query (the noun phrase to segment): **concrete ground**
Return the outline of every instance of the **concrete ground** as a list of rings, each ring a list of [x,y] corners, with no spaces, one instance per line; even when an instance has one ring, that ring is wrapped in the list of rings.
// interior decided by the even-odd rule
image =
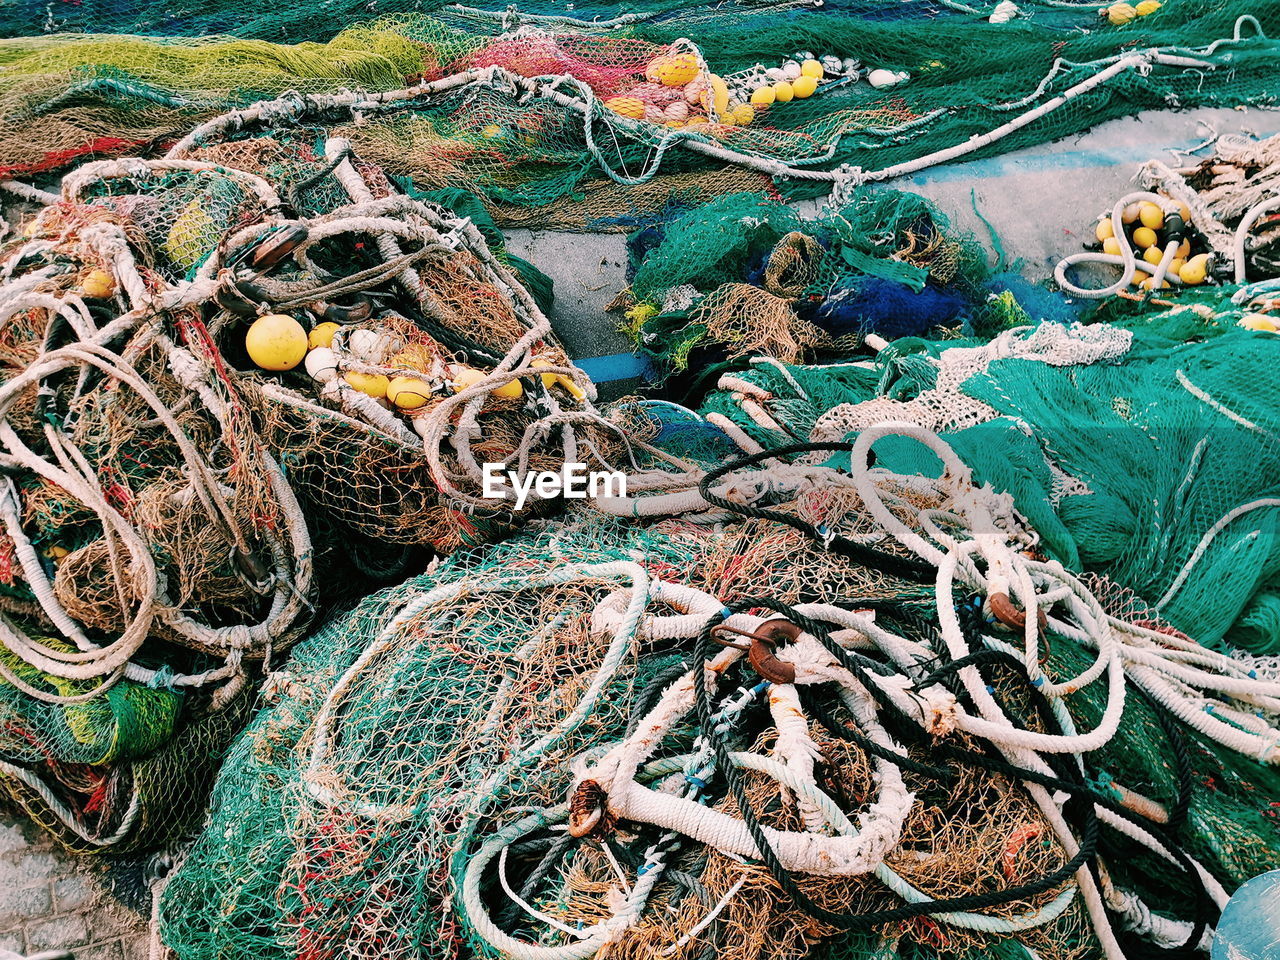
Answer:
[[[958,228],[985,239],[986,232],[973,210],[974,201],[998,233],[1008,254],[1023,261],[1025,271],[1034,278],[1048,277],[1056,260],[1079,249],[1094,219],[1124,193],[1138,166],[1152,157],[1182,163],[1172,150],[1189,150],[1214,132],[1268,136],[1280,132],[1280,113],[1249,109],[1153,113],[1108,123],[1066,140],[989,159],[935,168],[888,186],[918,192],[934,200]],[[71,949],[77,960],[140,960],[147,955],[146,925],[141,915],[127,911],[107,890],[100,868],[62,854],[31,828],[0,817],[0,960],[8,949],[20,955],[56,948]],[[602,397],[617,396],[635,386],[641,367],[604,308],[624,286],[625,247],[623,235],[589,235],[517,230],[509,232],[509,247],[553,276],[558,300],[552,322],[578,361],[602,386]]]
[[[74,859],[53,846],[52,842],[30,823],[16,823],[0,817],[0,960],[6,960],[6,950],[23,957],[51,950],[71,950],[76,960],[146,960],[149,952],[148,926],[143,917],[112,896],[99,865]]]

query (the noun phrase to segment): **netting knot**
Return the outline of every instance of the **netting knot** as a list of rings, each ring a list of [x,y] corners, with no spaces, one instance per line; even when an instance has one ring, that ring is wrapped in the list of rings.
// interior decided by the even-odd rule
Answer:
[[[867,182],[866,171],[860,166],[845,163],[838,166],[833,172],[833,185],[829,200],[829,205],[834,208],[844,207],[852,198],[853,192],[860,186]]]

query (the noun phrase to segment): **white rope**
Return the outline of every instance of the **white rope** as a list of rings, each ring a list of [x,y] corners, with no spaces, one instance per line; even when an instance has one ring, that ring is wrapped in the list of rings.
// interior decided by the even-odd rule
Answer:
[[[1127,194],[1120,198],[1113,207],[1110,218],[1113,236],[1121,250],[1118,255],[1102,253],[1083,252],[1067,256],[1058,262],[1054,270],[1054,278],[1063,290],[1075,296],[1090,299],[1104,299],[1126,289],[1132,281],[1136,270],[1149,271],[1149,267],[1140,264],[1125,232],[1124,209],[1132,203],[1146,202],[1156,205],[1167,215],[1179,212],[1177,204],[1168,198],[1152,192],[1136,191]],[[1096,263],[1122,266],[1121,278],[1102,288],[1086,288],[1079,286],[1068,279],[1067,270],[1081,263]],[[1153,291],[1159,290],[1166,279],[1177,282],[1176,278],[1166,276],[1181,241],[1170,241],[1163,252],[1161,260],[1151,273],[1150,285]]]

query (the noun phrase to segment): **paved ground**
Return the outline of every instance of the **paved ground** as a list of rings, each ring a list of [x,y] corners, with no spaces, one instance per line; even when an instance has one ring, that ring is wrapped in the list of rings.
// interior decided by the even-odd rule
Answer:
[[[125,907],[108,892],[103,873],[82,861],[78,862],[57,849],[32,826],[0,820],[0,958],[6,949],[22,956],[55,949],[71,949],[76,960],[144,960],[148,954],[147,926],[139,915]]]
[[[986,236],[973,210],[974,201],[998,232],[1009,255],[1023,258],[1026,273],[1034,277],[1048,276],[1058,258],[1079,249],[1081,232],[1127,188],[1138,165],[1150,158],[1172,159],[1169,148],[1186,150],[1205,139],[1210,125],[1217,133],[1244,132],[1265,136],[1280,132],[1280,112],[1207,110],[1184,113],[1159,113],[1112,122],[1069,140],[988,160],[939,168],[891,185],[930,196],[959,228]],[[57,852],[46,840],[0,816],[0,960],[5,949],[24,954],[55,948],[71,948],[77,960],[140,960],[147,955],[145,922],[110,895],[97,869]],[[622,288],[625,257],[623,237],[511,231],[510,247],[549,273],[556,282],[557,302],[554,324],[575,357],[597,381],[609,381],[601,395],[618,395],[635,384],[639,366],[603,308]]]

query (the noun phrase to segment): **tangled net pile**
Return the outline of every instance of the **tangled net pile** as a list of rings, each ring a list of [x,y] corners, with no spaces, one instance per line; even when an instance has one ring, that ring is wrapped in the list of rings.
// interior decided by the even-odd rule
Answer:
[[[764,455],[707,474],[700,490],[705,504],[751,518],[721,528],[669,519],[643,529],[580,517],[521,535],[493,550],[455,555],[429,575],[375,596],[307,641],[270,684],[273,700],[237,744],[218,788],[213,821],[164,892],[163,941],[184,959],[240,953],[262,957],[913,956],[1120,956],[1143,938],[1163,947],[1202,944],[1215,908],[1241,880],[1280,862],[1280,839],[1269,803],[1276,792],[1278,674],[1200,647],[1111,580],[1078,578],[1050,559],[1007,497],[976,485],[948,447],[925,430],[889,425],[865,430],[852,446],[850,472],[790,458],[806,451],[780,448],[767,478],[754,470]],[[868,467],[871,446],[889,440],[922,444],[946,464],[936,481]],[[771,494],[744,507],[744,491],[764,482]]]
[[[317,149],[245,130],[170,160],[105,160],[79,167],[0,254],[2,480],[0,734],[4,788],[71,846],[87,849],[154,845],[189,822],[217,757],[243,720],[261,675],[319,615],[402,573],[424,546],[442,553],[504,535],[519,518],[549,508],[535,496],[523,508],[480,498],[481,462],[507,463],[514,474],[615,452],[614,429],[592,410],[593,385],[567,359],[533,297],[470,219],[405,193],[338,139]],[[272,376],[249,360],[245,333],[258,315],[283,311],[313,323],[341,321],[324,366]],[[378,402],[364,385],[403,375],[419,392],[410,410]]]
[[[694,395],[690,374],[703,382],[756,356],[785,363],[842,360],[866,341],[877,343],[911,337],[981,335],[1043,319],[1073,321],[1074,309],[1011,273],[988,268],[986,251],[975,240],[955,230],[935,206],[918,195],[882,189],[856,191],[845,204],[814,218],[802,218],[792,207],[761,194],[734,194],[632,234],[629,240],[633,268],[631,285],[613,306],[625,310],[626,326],[638,350],[650,356],[677,396],[685,386]]]
[[[1280,470],[1275,142],[1225,141],[1198,167],[1143,169],[1165,232],[1155,289],[1179,246],[1173,207],[1219,261],[1206,286],[1081,303],[1030,284],[921,197],[867,186],[948,162],[1048,141],[1145,108],[1275,106],[1280,8],[1236,0],[1168,0],[1105,8],[1056,0],[741,0],[708,8],[601,0],[494,10],[416,0],[302,3],[251,15],[224,0],[14,0],[0,19],[0,270],[0,789],[74,851],[179,853],[156,907],[154,952],[188,960],[586,959],[1087,960],[1204,952],[1230,892],[1280,862]],[[549,326],[550,279],[505,249],[498,224],[630,231],[628,289],[614,303],[663,392],[604,408]],[[626,474],[627,486],[579,505],[515,492],[535,474],[573,464]],[[1126,279],[1133,274],[1120,206],[1111,219]],[[823,211],[803,216],[786,202],[828,194]],[[490,497],[484,465],[500,463],[510,480]],[[188,843],[220,764],[209,821]]]
[[[941,432],[980,479],[1012,494],[1052,555],[1073,569],[1092,568],[1139,592],[1159,614],[1205,643],[1216,644],[1229,635],[1235,645],[1266,656],[1277,653],[1273,592],[1277,561],[1272,526],[1280,516],[1273,464],[1278,420],[1266,390],[1268,358],[1280,345],[1273,335],[1254,332],[1247,320],[1271,301],[1265,292],[1237,304],[1217,293],[1217,304],[1158,309],[1104,326],[1068,327],[1047,324],[1004,332],[988,343],[950,346],[932,354],[886,350],[876,365],[864,362],[820,367],[757,363],[748,371],[724,375],[702,412],[749,452],[799,440],[839,441],[883,421],[906,422]],[[931,469],[930,460],[884,452],[885,462],[907,473]]]
[[[1274,278],[1280,271],[1280,204],[1277,198],[1280,182],[1276,164],[1280,154],[1280,134],[1261,141],[1253,141],[1239,137],[1216,137],[1214,154],[1194,166],[1175,171],[1156,161],[1148,163],[1138,175],[1141,181],[1168,191],[1172,195],[1185,198],[1194,207],[1199,219],[1208,225],[1208,237],[1221,261],[1229,267],[1236,282]]]
[[[1080,131],[1100,121],[1156,107],[1275,105],[1271,75],[1280,23],[1273,5],[1231,0],[1167,0],[1155,14],[1120,25],[1098,20],[1096,6],[1051,0],[1024,3],[1014,18],[954,0],[908,4],[878,0],[741,2],[706,11],[659,2],[617,9],[607,2],[494,10],[416,0],[378,4],[379,20],[341,4],[302,3],[255,18],[224,2],[167,5],[163,14],[140,2],[18,2],[1,14],[0,74],[0,179],[37,176],[91,156],[162,154],[198,122],[256,103],[281,120],[346,90],[364,109],[355,131],[341,131],[368,157],[428,188],[464,185],[487,196],[500,223],[624,230],[646,217],[729,193],[770,186],[796,197],[895,177],[958,157],[1003,151]],[[796,93],[751,95],[802,53],[817,58],[819,78]],[[400,105],[394,116],[375,108],[391,99]]]

